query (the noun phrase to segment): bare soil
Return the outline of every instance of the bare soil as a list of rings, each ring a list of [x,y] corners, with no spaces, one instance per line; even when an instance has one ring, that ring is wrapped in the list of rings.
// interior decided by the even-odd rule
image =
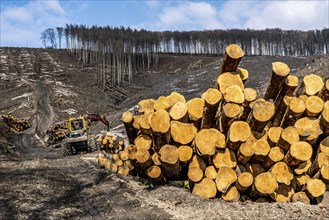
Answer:
[[[122,112],[136,105],[141,98],[156,98],[161,95],[167,95],[174,91],[182,92],[187,99],[198,96],[204,91],[215,84],[215,80],[220,63],[220,57],[198,57],[162,55],[158,69],[136,73],[131,87],[124,87],[128,94],[125,99],[119,99],[109,91],[102,91],[94,85],[96,70],[92,67],[82,67],[76,57],[70,56],[63,50],[49,50],[22,48],[0,48],[0,91],[1,95],[0,114],[10,114],[28,119],[33,127],[16,135],[6,132],[7,136],[0,132],[0,136],[9,140],[9,154],[0,149],[0,219],[148,219],[329,219],[329,207],[328,196],[321,205],[305,205],[301,203],[291,203],[287,204],[242,202],[230,203],[218,199],[206,200],[193,195],[185,189],[169,186],[153,186],[132,176],[125,177],[115,174],[110,174],[99,168],[96,160],[98,153],[83,153],[68,157],[63,157],[59,148],[43,148],[45,132],[54,122],[61,121],[69,117],[69,112],[75,115],[96,111],[106,115],[113,128],[120,124],[120,116]],[[246,86],[257,88],[260,94],[264,92],[271,74],[271,62],[282,61],[289,65],[294,75],[302,76],[306,74],[315,73],[329,78],[329,56],[315,56],[313,57],[244,57],[240,65],[249,70],[250,76]],[[34,64],[39,59],[41,63],[41,73],[35,73]],[[97,132],[105,127],[101,124],[96,124],[94,128]]]

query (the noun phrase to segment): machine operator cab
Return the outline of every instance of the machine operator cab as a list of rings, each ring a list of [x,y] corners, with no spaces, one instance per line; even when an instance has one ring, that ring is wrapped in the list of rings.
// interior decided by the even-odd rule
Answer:
[[[75,118],[70,118],[69,121],[68,126],[69,134],[70,138],[75,138],[80,137],[85,134],[88,128],[88,121],[83,117],[79,117]]]

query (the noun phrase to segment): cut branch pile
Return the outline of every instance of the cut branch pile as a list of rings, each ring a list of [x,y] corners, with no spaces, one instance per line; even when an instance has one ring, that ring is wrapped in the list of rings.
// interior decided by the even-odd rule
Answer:
[[[155,100],[151,99],[139,101],[139,115],[134,115],[129,112],[125,112],[122,117],[130,143],[129,147],[123,151],[127,154],[133,169],[130,173],[147,178],[157,184],[163,184],[172,180],[188,180],[190,189],[193,194],[206,198],[220,197],[227,201],[249,200],[262,201],[318,203],[320,202],[329,183],[329,118],[328,79],[324,83],[322,78],[312,74],[304,77],[299,86],[297,77],[290,75],[290,69],[285,63],[279,62],[272,63],[272,76],[264,98],[257,98],[257,91],[251,88],[245,88],[244,83],[248,77],[248,71],[237,66],[245,54],[238,45],[231,45],[226,48],[226,53],[217,79],[215,88],[210,88],[199,97],[186,101],[184,97],[176,92],[172,92],[169,96],[162,96]],[[112,157],[109,170],[112,170],[111,165],[117,163],[116,157]],[[104,164],[100,158],[100,164],[106,168]]]
[[[31,126],[27,120],[19,118],[17,118],[11,115],[0,115],[0,116],[5,124],[10,127],[12,131],[16,132],[20,132],[25,130],[29,128]]]

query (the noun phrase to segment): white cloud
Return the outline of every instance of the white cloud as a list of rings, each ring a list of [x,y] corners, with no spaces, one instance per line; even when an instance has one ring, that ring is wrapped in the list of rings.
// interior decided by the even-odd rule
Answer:
[[[289,1],[247,1],[241,2],[233,1],[229,1],[225,3],[219,12],[223,16],[219,16],[221,21],[226,24],[225,28],[243,28],[260,29],[271,28],[292,29],[306,30],[321,29],[325,27],[329,27],[329,0],[315,1]]]
[[[261,29],[272,28],[291,29],[308,30],[321,29],[329,26],[329,0],[312,0],[308,1],[302,0],[274,0],[270,1],[248,0],[229,0],[225,2],[208,1],[210,3],[204,2],[189,1],[185,2],[179,1],[174,1],[169,4],[166,2],[161,2],[161,7],[150,7],[160,3],[157,1],[146,2],[150,9],[158,10],[152,13],[157,15],[155,20],[138,25],[136,27],[154,30],[168,30],[217,29],[222,28],[226,29],[239,28]]]
[[[8,7],[3,9],[0,14],[1,18],[0,22],[1,26],[1,31],[0,36],[1,42],[1,46],[18,46],[41,47],[40,36],[42,31],[48,28],[53,28],[57,26],[65,26],[66,22],[66,13],[62,6],[60,5],[59,1],[31,1],[26,4],[22,6]]]
[[[177,4],[169,6],[162,7],[162,10],[159,12],[160,14],[154,22],[150,22],[139,25],[144,28],[155,30],[180,30],[203,29],[208,29],[221,28],[222,26],[216,18],[216,9],[211,4],[203,2],[176,2]]]

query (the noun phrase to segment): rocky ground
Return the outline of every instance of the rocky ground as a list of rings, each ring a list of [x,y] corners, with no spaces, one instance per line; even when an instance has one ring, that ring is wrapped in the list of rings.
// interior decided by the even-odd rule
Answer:
[[[7,146],[7,154],[0,148],[0,210],[0,219],[168,219],[329,219],[329,203],[325,201],[320,205],[287,204],[242,202],[230,203],[218,199],[206,200],[194,196],[185,189],[169,186],[154,187],[133,177],[124,177],[114,174],[110,174],[98,168],[96,160],[98,152],[67,157],[62,157],[60,149],[44,148],[42,140],[46,131],[54,122],[66,119],[70,114],[74,115],[97,111],[107,116],[113,128],[119,124],[120,113],[136,105],[142,98],[156,98],[161,95],[167,95],[175,90],[185,95],[187,99],[198,96],[209,87],[213,86],[220,63],[220,57],[163,56],[157,70],[145,71],[135,74],[132,87],[125,87],[128,96],[120,100],[108,91],[102,91],[93,85],[95,80],[95,71],[94,67],[82,68],[75,57],[68,55],[64,50],[60,51],[22,48],[0,48],[0,92],[1,96],[0,114],[10,114],[28,119],[33,127],[16,135],[7,133],[5,137],[0,131],[0,135],[12,144]],[[329,56],[315,56],[313,57],[244,57],[240,65],[249,70],[250,76],[246,86],[257,88],[262,95],[271,75],[271,62],[282,61],[289,65],[293,74],[300,76],[313,73],[329,77]],[[35,61],[41,62],[41,72],[35,73]],[[94,128],[100,130],[104,127],[97,123]]]

